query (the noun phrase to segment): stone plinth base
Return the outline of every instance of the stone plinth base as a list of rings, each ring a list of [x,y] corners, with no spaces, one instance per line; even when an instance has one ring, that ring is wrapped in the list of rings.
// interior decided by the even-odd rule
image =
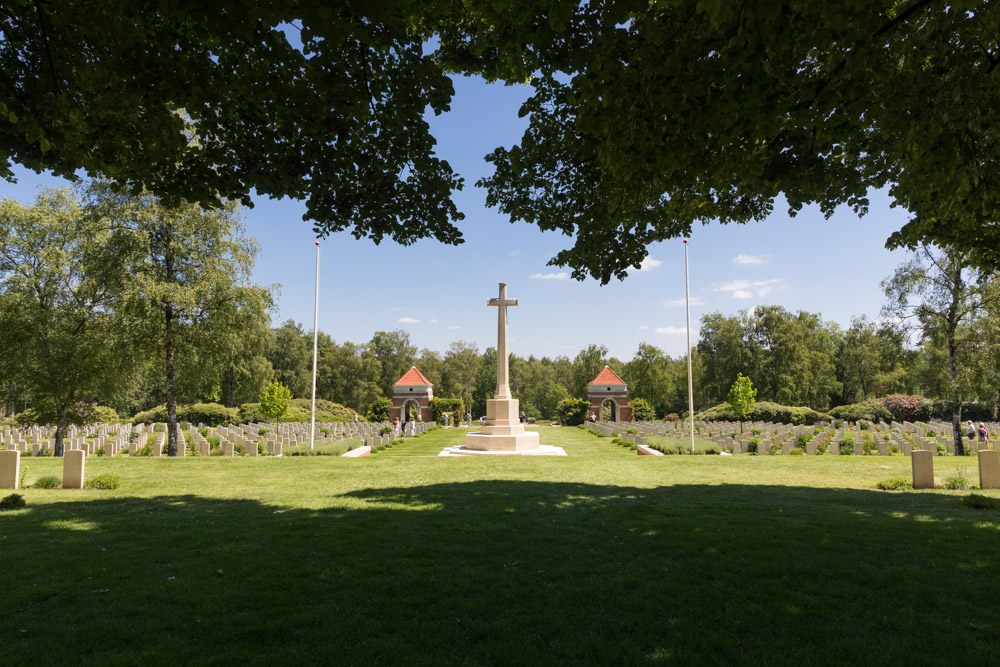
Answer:
[[[471,432],[466,435],[466,448],[471,450],[486,451],[516,451],[533,450],[539,448],[539,434],[535,432],[524,432],[522,426],[520,433],[493,434],[485,432]]]
[[[366,457],[371,457],[371,446],[363,446],[351,450],[340,456],[349,458]]]
[[[526,432],[518,417],[519,400],[507,398],[495,398],[487,401],[487,419],[480,431],[467,433],[465,450],[496,452],[518,452],[540,449],[538,432]]]
[[[534,449],[508,450],[480,450],[470,449],[466,446],[447,447],[438,455],[443,457],[454,456],[566,456],[565,450],[560,447],[545,445],[539,445]]]

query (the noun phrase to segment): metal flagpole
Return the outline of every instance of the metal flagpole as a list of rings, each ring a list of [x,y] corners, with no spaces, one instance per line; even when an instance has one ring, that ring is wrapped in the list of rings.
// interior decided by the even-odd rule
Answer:
[[[318,303],[319,281],[320,257],[320,241],[315,241],[316,251],[315,291],[314,314],[314,322],[312,378],[311,426],[310,431],[310,450],[314,449],[315,433],[316,391],[317,363],[318,323]]]
[[[691,330],[690,307],[689,273],[688,250],[688,240],[684,238],[685,264],[686,313],[687,325],[687,357],[689,413],[691,453],[694,454],[695,449],[694,438],[694,415],[693,392],[692,365]]]

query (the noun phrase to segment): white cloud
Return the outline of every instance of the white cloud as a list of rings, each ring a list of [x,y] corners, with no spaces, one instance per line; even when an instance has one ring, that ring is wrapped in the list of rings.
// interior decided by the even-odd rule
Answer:
[[[397,320],[398,323],[410,324],[419,323],[419,320],[414,318],[408,317],[402,317]]]
[[[729,292],[733,298],[742,299],[746,299],[755,297],[764,297],[782,284],[783,279],[775,279],[752,281],[750,280],[740,279],[724,283],[719,286],[714,288],[714,291],[721,292]]]
[[[646,331],[650,328],[649,327],[648,325],[642,325],[638,327],[639,332],[640,331]]]
[[[460,330],[461,327],[456,325],[449,325],[448,328],[450,330]]]
[[[661,261],[648,256],[641,261],[640,266],[635,270],[640,271],[648,271],[659,267],[664,263]]]
[[[551,272],[549,273],[536,273],[531,275],[531,279],[546,280],[569,280],[569,272]]]
[[[763,264],[767,262],[762,257],[744,254],[740,254],[732,258],[732,263],[743,265],[754,265]]]
[[[427,321],[429,322],[427,323],[434,324],[439,323],[439,320],[437,319],[431,319]]]
[[[682,327],[666,326],[668,327],[659,327],[655,329],[655,332],[659,334],[667,334],[671,335],[684,334],[686,333],[686,328]]]
[[[686,302],[684,297],[679,297],[675,298],[665,299],[662,303],[662,307],[667,308],[685,307]],[[693,306],[697,306],[704,305],[704,300],[700,297],[696,296],[691,298],[690,303]]]

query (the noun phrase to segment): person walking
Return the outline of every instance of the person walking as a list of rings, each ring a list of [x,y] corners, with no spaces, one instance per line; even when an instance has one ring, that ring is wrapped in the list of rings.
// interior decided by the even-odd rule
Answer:
[[[989,430],[982,421],[979,424],[978,436],[979,434],[979,443],[982,448],[986,448],[989,438]]]
[[[967,439],[971,441],[975,438],[976,434],[976,429],[973,421],[969,420],[967,425],[966,432]]]

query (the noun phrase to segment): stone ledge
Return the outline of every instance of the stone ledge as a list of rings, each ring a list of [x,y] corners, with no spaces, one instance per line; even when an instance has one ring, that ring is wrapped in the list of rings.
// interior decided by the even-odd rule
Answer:
[[[637,445],[637,454],[640,456],[664,456],[663,452],[661,452],[652,448],[647,445]]]
[[[532,449],[510,450],[478,450],[470,449],[465,446],[448,447],[442,450],[438,455],[442,457],[463,456],[568,456],[563,448],[547,445],[540,445],[536,448]]]
[[[348,457],[352,458],[363,457],[371,457],[371,446],[363,446],[349,451],[342,455],[342,457]]]

